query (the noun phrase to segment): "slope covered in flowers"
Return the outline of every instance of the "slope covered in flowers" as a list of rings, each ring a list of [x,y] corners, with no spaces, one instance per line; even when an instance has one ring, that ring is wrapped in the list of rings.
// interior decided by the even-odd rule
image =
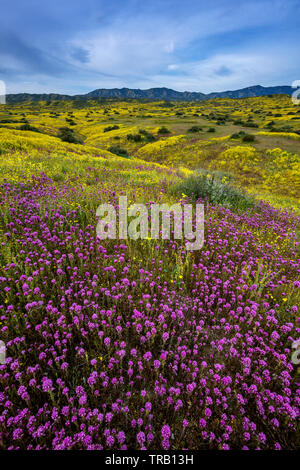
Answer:
[[[96,207],[104,201],[117,205],[119,195],[127,195],[129,202],[175,202],[174,187],[191,173],[191,164],[168,165],[144,160],[141,149],[151,143],[136,144],[136,156],[121,158],[98,146],[100,140],[83,145],[61,142],[58,137],[9,129],[9,124],[1,130],[0,191],[0,338],[7,346],[7,361],[0,368],[0,449],[295,449],[297,445],[297,425],[300,398],[297,383],[297,367],[291,360],[293,342],[300,336],[297,324],[299,297],[299,217],[291,211],[276,209],[266,202],[258,202],[245,213],[205,202],[205,242],[202,250],[191,252],[186,250],[184,241],[163,240],[99,240],[96,236]],[[225,170],[232,163],[234,172],[244,185],[235,162],[242,163],[230,147],[206,162]],[[269,150],[275,172],[289,158],[285,172],[294,171],[294,157],[284,157],[280,150]],[[259,179],[264,168],[250,158],[242,165],[251,165],[251,174]],[[159,108],[153,105],[143,105],[149,114]],[[155,144],[159,149],[169,151],[172,146]],[[119,105],[119,114],[125,113],[126,105]],[[159,138],[164,142],[172,136],[163,135]],[[253,152],[242,146],[245,155]],[[181,202],[188,200],[183,193]]]
[[[166,165],[170,167],[196,170],[200,168],[209,169],[221,169],[230,174],[237,186],[245,187],[259,198],[269,201],[276,207],[295,208],[299,211],[300,151],[300,121],[299,106],[294,105],[290,96],[279,95],[275,96],[235,100],[229,99],[218,99],[194,103],[174,103],[160,102],[152,103],[107,101],[103,102],[92,101],[85,103],[60,102],[33,103],[11,106],[2,106],[0,110],[0,152],[23,150],[40,152],[44,149],[51,153],[66,154],[64,143],[59,138],[61,129],[66,127],[82,145],[74,145],[71,152],[105,156],[109,151],[128,158],[137,158]]]

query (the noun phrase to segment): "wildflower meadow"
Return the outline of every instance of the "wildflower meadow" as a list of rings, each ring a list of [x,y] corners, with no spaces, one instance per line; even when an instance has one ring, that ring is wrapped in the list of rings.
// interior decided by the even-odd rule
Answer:
[[[299,110],[286,95],[233,100],[222,98],[196,103],[173,103],[106,100],[74,106],[72,102],[32,103],[1,106],[0,113],[0,339],[6,354],[0,365],[0,450],[295,450],[299,445],[299,362],[292,359],[299,333],[299,144]],[[185,239],[145,237],[138,239],[101,239],[97,234],[97,206],[106,203],[118,210],[120,196],[127,196],[128,204],[143,203],[148,210],[154,204],[204,204],[204,243],[200,249],[188,251]]]

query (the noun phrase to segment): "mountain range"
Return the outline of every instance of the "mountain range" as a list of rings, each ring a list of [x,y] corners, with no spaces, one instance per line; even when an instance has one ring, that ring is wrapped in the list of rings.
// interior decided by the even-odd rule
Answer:
[[[182,92],[163,87],[159,88],[151,88],[146,90],[125,88],[101,89],[97,89],[88,93],[80,95],[48,94],[32,94],[26,93],[10,94],[6,95],[6,102],[9,104],[33,101],[31,102],[42,101],[60,101],[83,100],[115,99],[122,100],[135,99],[139,100],[156,101],[160,100],[171,101],[199,101],[217,98],[243,98],[279,94],[286,94],[290,95],[296,90],[290,86],[281,86],[265,87],[258,85],[231,91],[218,92],[206,94],[199,92],[190,92],[186,91]]]

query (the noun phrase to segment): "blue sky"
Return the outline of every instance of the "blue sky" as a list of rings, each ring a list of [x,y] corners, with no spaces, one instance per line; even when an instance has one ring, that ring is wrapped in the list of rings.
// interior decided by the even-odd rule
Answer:
[[[300,32],[300,0],[251,0],[247,1],[219,0],[206,1],[198,0],[53,0],[46,2],[39,0],[9,0],[1,6],[0,25],[0,79],[5,81],[8,93],[28,92],[33,93],[51,92],[75,94],[87,92],[97,88],[129,87],[143,89],[164,86],[181,91],[200,91],[205,93],[239,88],[259,84],[264,86],[287,85],[300,78],[299,56]]]

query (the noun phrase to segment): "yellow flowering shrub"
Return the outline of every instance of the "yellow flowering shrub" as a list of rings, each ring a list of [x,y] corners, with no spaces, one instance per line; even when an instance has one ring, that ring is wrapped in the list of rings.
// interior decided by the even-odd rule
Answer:
[[[284,137],[296,140],[300,140],[300,135],[290,132],[275,132],[261,131],[255,134],[258,135],[274,137]]]
[[[296,198],[300,193],[300,156],[297,154],[293,154],[285,151],[279,148],[266,151],[266,162],[262,187],[265,190],[279,194],[286,195]]]
[[[260,180],[262,176],[262,170],[258,167],[259,159],[258,152],[254,147],[246,146],[235,146],[221,152],[217,158],[211,161],[209,168],[216,170],[225,170],[232,173],[238,177],[238,179],[242,184],[247,186]]]

